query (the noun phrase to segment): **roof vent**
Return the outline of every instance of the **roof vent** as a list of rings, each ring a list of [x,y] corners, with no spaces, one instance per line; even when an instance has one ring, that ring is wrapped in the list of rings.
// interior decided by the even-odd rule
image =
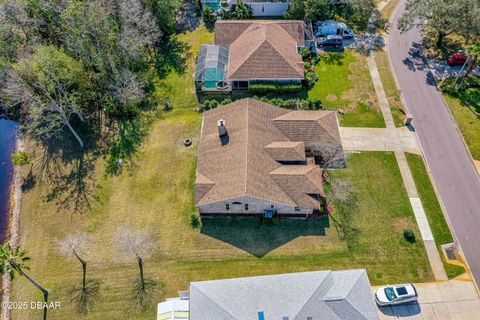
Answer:
[[[227,132],[225,120],[221,119],[220,118],[217,122],[217,123],[219,134],[220,137],[228,135],[227,134]]]

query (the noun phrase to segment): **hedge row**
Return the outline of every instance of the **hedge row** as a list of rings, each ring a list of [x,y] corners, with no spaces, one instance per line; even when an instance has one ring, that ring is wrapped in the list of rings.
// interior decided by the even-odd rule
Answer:
[[[256,83],[250,83],[249,87],[249,91],[254,94],[266,94],[270,93],[283,94],[292,94],[297,93],[302,90],[303,87],[301,83],[269,83],[260,82]]]
[[[258,97],[256,96],[252,98],[286,109],[299,110],[323,110],[323,105],[319,99],[307,99],[305,100],[296,98],[294,99],[287,99],[275,98],[269,99],[265,97]],[[230,99],[225,99],[222,101],[212,99],[210,100],[206,100],[197,107],[195,111],[202,112],[211,109],[213,109],[219,106],[231,103],[233,101]]]

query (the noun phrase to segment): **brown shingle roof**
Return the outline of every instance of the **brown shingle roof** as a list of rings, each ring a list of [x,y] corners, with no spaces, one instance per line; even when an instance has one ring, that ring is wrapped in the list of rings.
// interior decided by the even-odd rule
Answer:
[[[276,125],[287,137],[293,141],[303,141],[307,144],[341,144],[341,140],[338,128],[337,118],[334,112],[330,111],[305,111],[297,110],[282,115],[274,119],[273,120]]]
[[[234,80],[265,79],[303,79],[304,75],[303,62],[301,56],[297,50],[297,45],[303,45],[304,41],[304,23],[301,21],[267,21],[258,20],[254,21],[221,21],[216,24],[215,31],[215,44],[220,45],[229,45],[229,49],[230,55],[227,75],[227,79]]]
[[[277,161],[306,161],[305,146],[303,142],[277,141],[265,146],[265,150],[268,152],[271,157]]]
[[[292,142],[277,126],[272,120],[289,113],[289,111],[252,99],[245,99],[204,112],[202,130],[197,167],[197,178],[195,186],[195,202],[197,206],[237,197],[243,195],[247,195],[293,206],[313,208],[318,207],[318,201],[305,193],[323,194],[320,167],[313,165],[282,165],[271,156],[271,152],[280,152],[284,150],[294,153],[294,157],[300,158],[299,149],[304,143],[296,141]],[[223,145],[218,135],[217,122],[220,118],[224,120],[228,134],[228,143]]]

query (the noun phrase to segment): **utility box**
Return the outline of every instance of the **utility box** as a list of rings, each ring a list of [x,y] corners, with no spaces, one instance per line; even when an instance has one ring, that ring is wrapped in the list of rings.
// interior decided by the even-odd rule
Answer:
[[[408,114],[406,115],[406,119],[405,123],[407,126],[411,125],[411,124],[413,120],[413,116],[412,114]]]

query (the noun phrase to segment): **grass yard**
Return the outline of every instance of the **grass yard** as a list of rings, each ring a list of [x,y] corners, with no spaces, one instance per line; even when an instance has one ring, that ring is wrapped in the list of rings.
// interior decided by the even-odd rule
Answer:
[[[314,87],[307,93],[309,98],[321,99],[324,105],[328,109],[342,109],[346,112],[344,116],[339,115],[340,124],[343,126],[368,127],[386,127],[379,107],[378,102],[371,78],[368,70],[366,58],[347,49],[344,53],[334,53],[324,54],[320,62],[316,65],[315,70],[318,76],[318,80]]]
[[[473,158],[480,161],[480,79],[471,77],[469,85],[471,86],[466,89],[444,94],[447,102],[459,128],[468,146]]]
[[[446,263],[440,245],[454,242],[452,236],[438,200],[434,189],[421,156],[414,154],[406,153],[407,160],[410,168],[423,206],[433,234],[436,243],[446,271],[449,278],[453,278],[465,272],[464,268]]]
[[[403,239],[403,229],[411,228],[418,232],[393,153],[364,153],[351,155],[348,159],[348,169],[330,173],[335,177],[339,176],[352,180],[359,200],[357,208],[349,213],[355,237],[348,247],[346,240],[340,239],[333,220],[281,220],[278,226],[261,226],[255,218],[242,219],[238,218],[203,219],[202,230],[192,229],[188,218],[192,204],[192,185],[195,162],[195,148],[185,150],[179,146],[179,137],[198,134],[198,125],[179,123],[171,117],[160,121],[154,128],[139,157],[136,170],[113,178],[101,178],[100,168],[93,212],[82,215],[59,212],[54,204],[43,201],[44,186],[38,186],[26,195],[22,215],[22,243],[32,255],[30,274],[50,290],[50,301],[61,301],[63,309],[49,311],[49,319],[80,318],[70,300],[69,290],[80,281],[81,273],[77,261],[68,262],[57,253],[55,240],[67,233],[79,230],[88,230],[95,241],[88,256],[90,276],[101,282],[101,291],[94,308],[83,319],[143,319],[147,315],[135,313],[131,297],[131,285],[137,274],[135,259],[119,259],[111,249],[111,243],[118,226],[125,224],[154,232],[157,247],[152,257],[145,260],[146,278],[156,280],[158,289],[154,301],[177,295],[178,290],[187,289],[189,281],[221,278],[313,270],[365,267],[373,284],[426,281],[432,280],[432,275],[422,242],[411,245]],[[15,282],[13,301],[27,301],[41,298],[27,281],[19,277]],[[22,310],[13,312],[15,319],[30,319],[41,316],[39,312]],[[148,316],[154,317],[153,307]]]
[[[379,50],[374,53],[377,66],[384,89],[389,103],[392,114],[396,127],[401,127],[405,125],[405,113],[404,109],[398,90],[396,83],[391,70],[389,60],[388,53],[383,50]]]
[[[384,19],[385,19],[388,21],[394,12],[400,0],[389,0],[387,4],[382,10],[381,13]]]
[[[312,270],[366,267],[372,284],[429,281],[433,278],[422,242],[411,245],[403,239],[403,228],[411,228],[418,232],[394,155],[390,153],[361,153],[348,156],[348,169],[331,172],[331,176],[341,176],[353,181],[358,199],[357,208],[348,213],[352,217],[350,226],[355,236],[347,241],[340,239],[333,220],[282,220],[278,226],[260,226],[256,219],[203,219],[202,229],[192,229],[189,219],[193,203],[193,186],[198,140],[200,133],[201,115],[192,111],[197,103],[192,80],[194,61],[199,44],[212,41],[212,33],[202,28],[177,38],[191,44],[186,71],[182,74],[173,73],[157,82],[158,96],[169,95],[174,109],[155,121],[129,168],[117,176],[105,175],[105,159],[96,160],[95,169],[85,182],[91,209],[83,213],[76,213],[48,197],[52,186],[39,181],[24,195],[21,216],[21,243],[31,256],[28,273],[50,291],[49,301],[61,301],[61,310],[49,310],[49,319],[142,319],[154,317],[156,304],[163,299],[177,295],[177,291],[187,289],[189,281]],[[156,289],[152,295],[152,307],[145,313],[139,313],[132,298],[133,281],[139,276],[135,258],[120,258],[112,248],[112,242],[118,229],[123,224],[134,228],[151,231],[154,236],[156,247],[151,257],[145,257],[145,276],[156,283]],[[88,278],[100,281],[100,288],[92,310],[85,317],[78,314],[72,301],[72,288],[81,282],[81,267],[76,260],[67,260],[58,253],[57,240],[68,234],[82,230],[89,233],[94,241],[84,256],[88,262]],[[37,290],[22,277],[17,277],[14,283],[12,301],[42,300]],[[36,319],[41,317],[41,310],[16,310],[11,312],[14,319]],[[183,148],[183,138],[193,138],[193,147]],[[62,164],[62,170],[70,169],[75,163]]]

